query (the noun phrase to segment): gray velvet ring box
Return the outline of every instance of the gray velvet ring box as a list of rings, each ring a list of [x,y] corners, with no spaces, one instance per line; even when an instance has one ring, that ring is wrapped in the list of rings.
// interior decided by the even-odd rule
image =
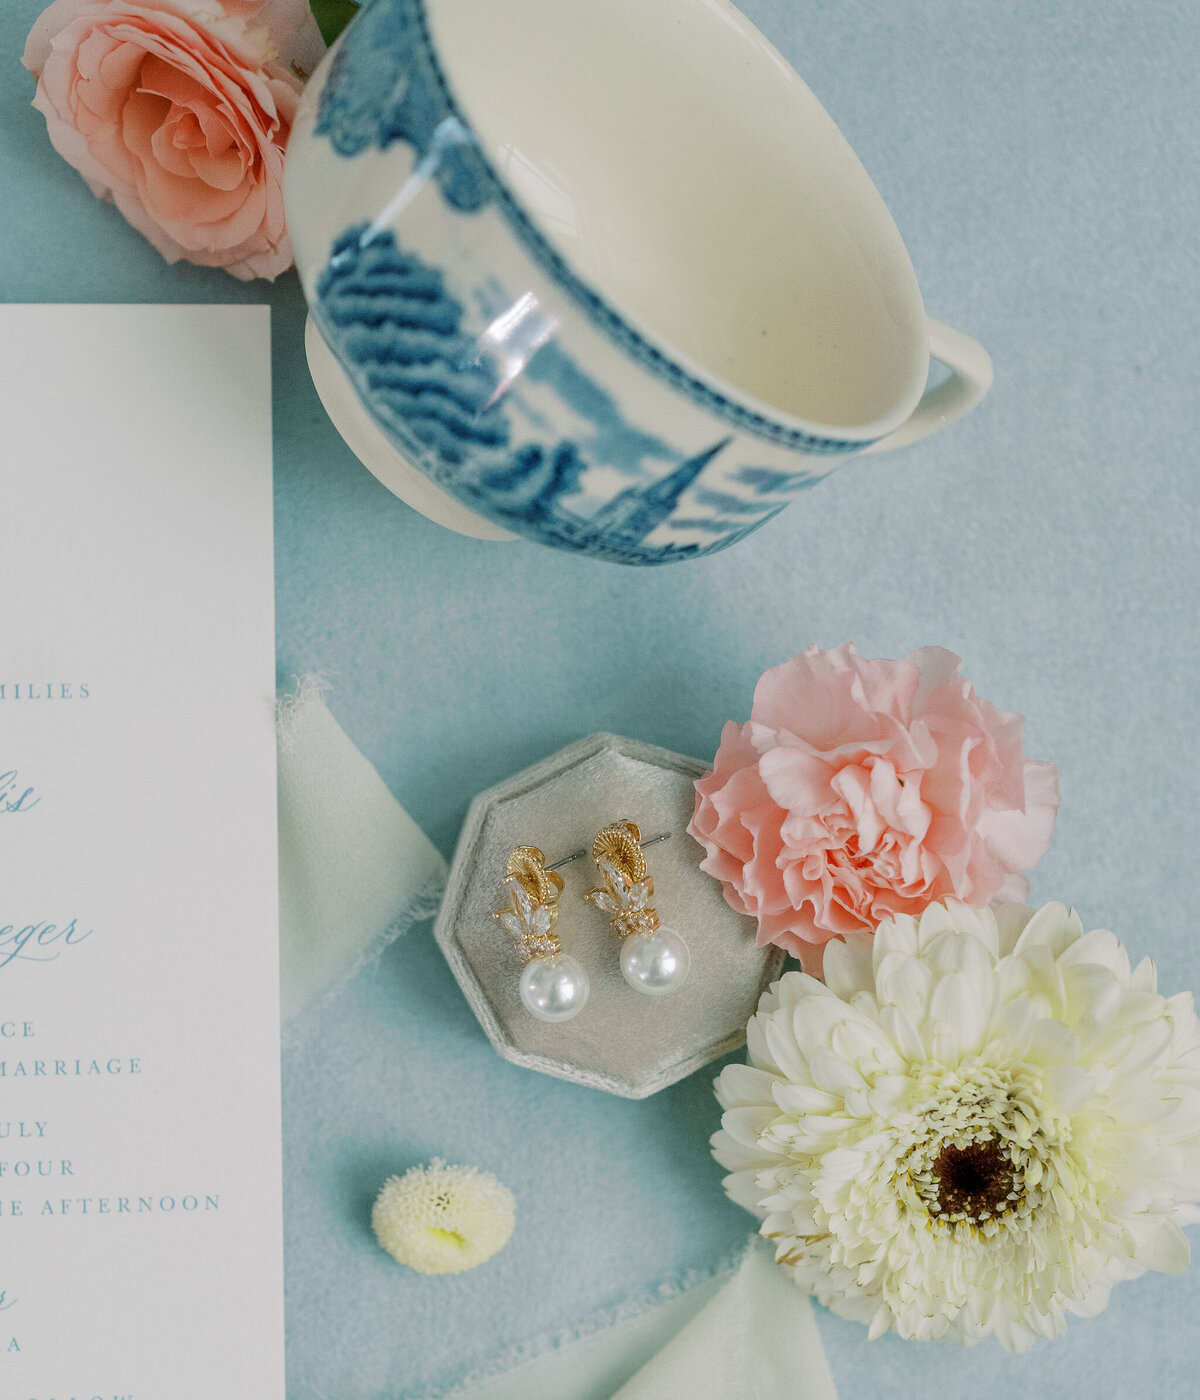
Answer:
[[[516,1064],[633,1099],[650,1096],[745,1042],[745,1027],[762,991],[780,974],[785,955],[780,949],[755,945],[755,922],[728,907],[718,883],[698,868],[704,852],[685,831],[694,807],[693,780],[707,772],[707,765],[664,749],[599,733],[570,746],[476,797],[462,829],[435,935],[461,987],[497,1052]],[[645,840],[668,831],[671,838],[646,850],[660,917],[688,941],[692,969],[685,984],[663,997],[649,997],[631,988],[620,975],[618,941],[602,912],[580,897],[599,881],[589,853],[596,831],[620,818],[638,822]],[[559,870],[565,882],[558,928],[564,949],[582,962],[592,982],[585,1008],[571,1021],[547,1024],[530,1016],[519,999],[520,957],[492,912],[507,903],[501,883],[509,853],[517,845],[537,845],[551,864],[581,849],[588,854]]]

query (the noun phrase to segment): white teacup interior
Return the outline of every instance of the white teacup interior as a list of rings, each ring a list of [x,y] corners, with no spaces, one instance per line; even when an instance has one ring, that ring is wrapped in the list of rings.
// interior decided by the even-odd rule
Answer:
[[[927,368],[925,317],[911,264],[885,205],[847,143],[810,91],[759,33],[722,0],[426,0],[434,42],[455,96],[498,170],[541,229],[587,283],[684,358],[778,413],[864,438],[886,431],[907,417],[923,390]]]

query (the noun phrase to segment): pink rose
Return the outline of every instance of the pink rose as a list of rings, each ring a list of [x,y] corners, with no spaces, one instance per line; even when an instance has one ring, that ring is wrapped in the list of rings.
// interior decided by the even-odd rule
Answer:
[[[922,648],[901,661],[862,659],[849,644],[829,652],[812,647],[759,679],[749,724],[726,724],[712,774],[696,782],[697,804],[689,832],[707,849],[702,868],[722,881],[729,904],[759,921],[758,943],[775,942],[799,957],[806,970],[819,976],[824,944],[835,936],[873,927],[892,913],[918,914],[930,903],[950,895],[977,906],[997,897],[1022,898],[1029,884],[1017,874],[1035,865],[1048,846],[1059,803],[1055,765],[1024,758],[1021,716],[996,710],[958,673],[959,658],[942,648]]]
[[[28,38],[23,62],[38,79],[34,105],[45,117],[55,149],[82,174],[96,195],[113,200],[127,219],[168,259],[222,267],[241,279],[276,276],[293,262],[281,194],[284,153],[302,80],[282,64],[266,20],[274,25],[292,60],[313,62],[319,55],[319,35],[298,11],[300,0],[136,0],[55,0],[36,22]]]

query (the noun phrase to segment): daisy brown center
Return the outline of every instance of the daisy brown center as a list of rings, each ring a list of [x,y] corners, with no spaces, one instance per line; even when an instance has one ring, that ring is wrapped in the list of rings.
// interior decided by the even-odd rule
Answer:
[[[988,1138],[961,1147],[950,1144],[944,1146],[932,1164],[932,1173],[937,1182],[937,1197],[929,1206],[930,1214],[964,1219],[971,1224],[978,1224],[1010,1209],[1016,1175],[1013,1165],[996,1138]]]

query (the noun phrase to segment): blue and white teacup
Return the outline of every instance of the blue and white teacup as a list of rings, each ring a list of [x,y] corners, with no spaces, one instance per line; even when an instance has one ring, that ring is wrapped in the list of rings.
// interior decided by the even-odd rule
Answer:
[[[373,0],[348,29],[307,87],[286,159],[288,221],[310,309],[309,360],[320,395],[344,438],[388,488],[440,524],[482,538],[524,537],[616,562],[649,565],[702,556],[742,539],[848,455],[910,443],[969,411],[988,390],[992,366],[976,342],[926,319],[912,265],[886,206],[838,129],[798,76],[749,22],[723,0]],[[944,383],[926,393],[930,350],[953,371]]]

